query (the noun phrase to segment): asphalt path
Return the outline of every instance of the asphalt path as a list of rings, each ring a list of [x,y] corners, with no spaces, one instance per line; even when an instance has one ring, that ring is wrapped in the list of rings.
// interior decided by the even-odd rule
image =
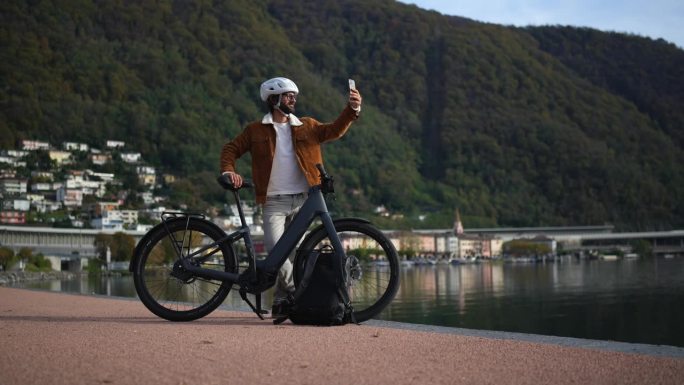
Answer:
[[[343,385],[374,384],[684,384],[684,349],[680,348],[491,332],[462,329],[430,327],[377,321],[337,327],[298,326],[287,323],[277,326],[250,313],[220,310],[200,320],[187,323],[173,323],[157,318],[136,300],[57,293],[0,287],[0,384],[242,384],[338,384]]]

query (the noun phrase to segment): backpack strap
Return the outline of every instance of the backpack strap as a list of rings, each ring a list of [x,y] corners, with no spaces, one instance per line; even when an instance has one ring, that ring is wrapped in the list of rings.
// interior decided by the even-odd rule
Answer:
[[[317,261],[321,251],[314,250],[311,254],[307,260],[305,267],[304,274],[301,281],[299,286],[292,295],[293,296],[288,296],[287,300],[294,306],[296,306],[296,302],[308,286],[315,267]],[[287,320],[289,316],[284,314],[282,317],[277,318],[273,320],[274,325],[280,324]]]
[[[360,325],[356,320],[347,289],[347,285],[348,273],[347,275],[345,269],[342,265],[342,261],[337,261],[336,266],[337,266],[338,276],[341,282],[338,284],[338,288],[337,293],[344,306],[345,310],[345,316],[349,322]]]
[[[360,326],[360,323],[356,321],[354,314],[353,307],[351,304],[346,287],[343,283],[338,289],[338,295],[342,301],[344,305],[345,309],[345,317],[347,317],[350,322]]]
[[[293,294],[293,300],[296,302],[308,286],[317,261],[321,251],[315,250],[310,256],[307,261],[302,279],[299,286]]]

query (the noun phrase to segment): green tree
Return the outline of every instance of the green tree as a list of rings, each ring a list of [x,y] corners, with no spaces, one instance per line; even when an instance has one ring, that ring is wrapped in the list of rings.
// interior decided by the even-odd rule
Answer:
[[[49,260],[44,257],[45,256],[40,253],[36,254],[32,254],[28,259],[26,267],[26,271],[32,271],[36,272],[43,271],[52,271],[52,265]]]
[[[642,239],[643,240],[638,240],[631,242],[631,244],[633,251],[637,254],[641,256],[648,257],[653,256],[653,248],[650,242]]]
[[[320,0],[313,6],[302,0],[175,2],[40,2],[21,0],[1,3],[3,44],[0,53],[0,141],[8,148],[21,139],[47,140],[54,144],[78,139],[100,149],[107,138],[127,141],[127,151],[141,151],[145,161],[185,180],[171,188],[173,204],[203,211],[222,194],[194,178],[204,173],[216,175],[221,145],[264,112],[256,91],[261,81],[278,73],[296,79],[301,91],[296,114],[331,122],[345,103],[346,78],[353,77],[364,96],[363,113],[345,137],[324,149],[326,166],[338,178],[338,210],[346,215],[364,215],[379,204],[406,215],[430,212],[428,222],[386,219],[387,228],[449,227],[452,208],[458,206],[473,226],[527,226],[613,223],[618,230],[658,230],[684,227],[684,91],[684,50],[664,41],[575,27],[504,27],[420,10],[412,6],[386,0]],[[106,166],[123,181],[123,189],[139,192],[145,189],[126,165]],[[50,168],[44,153],[34,152],[26,165]],[[21,167],[16,174],[26,179],[31,170]],[[249,161],[244,159],[242,171],[248,175]]]
[[[2,270],[6,270],[10,268],[16,261],[15,254],[13,250],[7,247],[0,247],[0,265],[2,268]]]
[[[134,236],[121,232],[117,232],[113,234],[105,234],[101,233],[96,235],[94,242],[96,248],[99,256],[103,261],[106,260],[107,250],[111,253],[111,261],[130,261],[136,245]]]
[[[548,254],[552,251],[549,245],[536,242],[528,240],[519,239],[510,241],[504,243],[503,247],[504,253],[519,257],[520,256],[536,256]]]

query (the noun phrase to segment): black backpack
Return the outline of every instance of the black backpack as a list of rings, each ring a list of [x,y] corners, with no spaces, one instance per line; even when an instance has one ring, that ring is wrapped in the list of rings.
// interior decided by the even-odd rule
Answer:
[[[313,251],[307,261],[301,281],[293,295],[289,299],[289,310],[286,315],[274,320],[274,324],[282,323],[288,318],[295,324],[327,326],[348,324],[355,321],[353,317],[353,311],[344,282],[341,263],[330,247],[319,251]]]

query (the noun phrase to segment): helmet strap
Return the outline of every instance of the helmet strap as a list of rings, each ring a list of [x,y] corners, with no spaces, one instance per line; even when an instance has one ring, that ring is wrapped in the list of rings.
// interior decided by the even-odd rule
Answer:
[[[281,105],[282,94],[278,95],[278,102],[273,106],[286,116],[289,116],[292,112],[287,106],[283,105]]]

